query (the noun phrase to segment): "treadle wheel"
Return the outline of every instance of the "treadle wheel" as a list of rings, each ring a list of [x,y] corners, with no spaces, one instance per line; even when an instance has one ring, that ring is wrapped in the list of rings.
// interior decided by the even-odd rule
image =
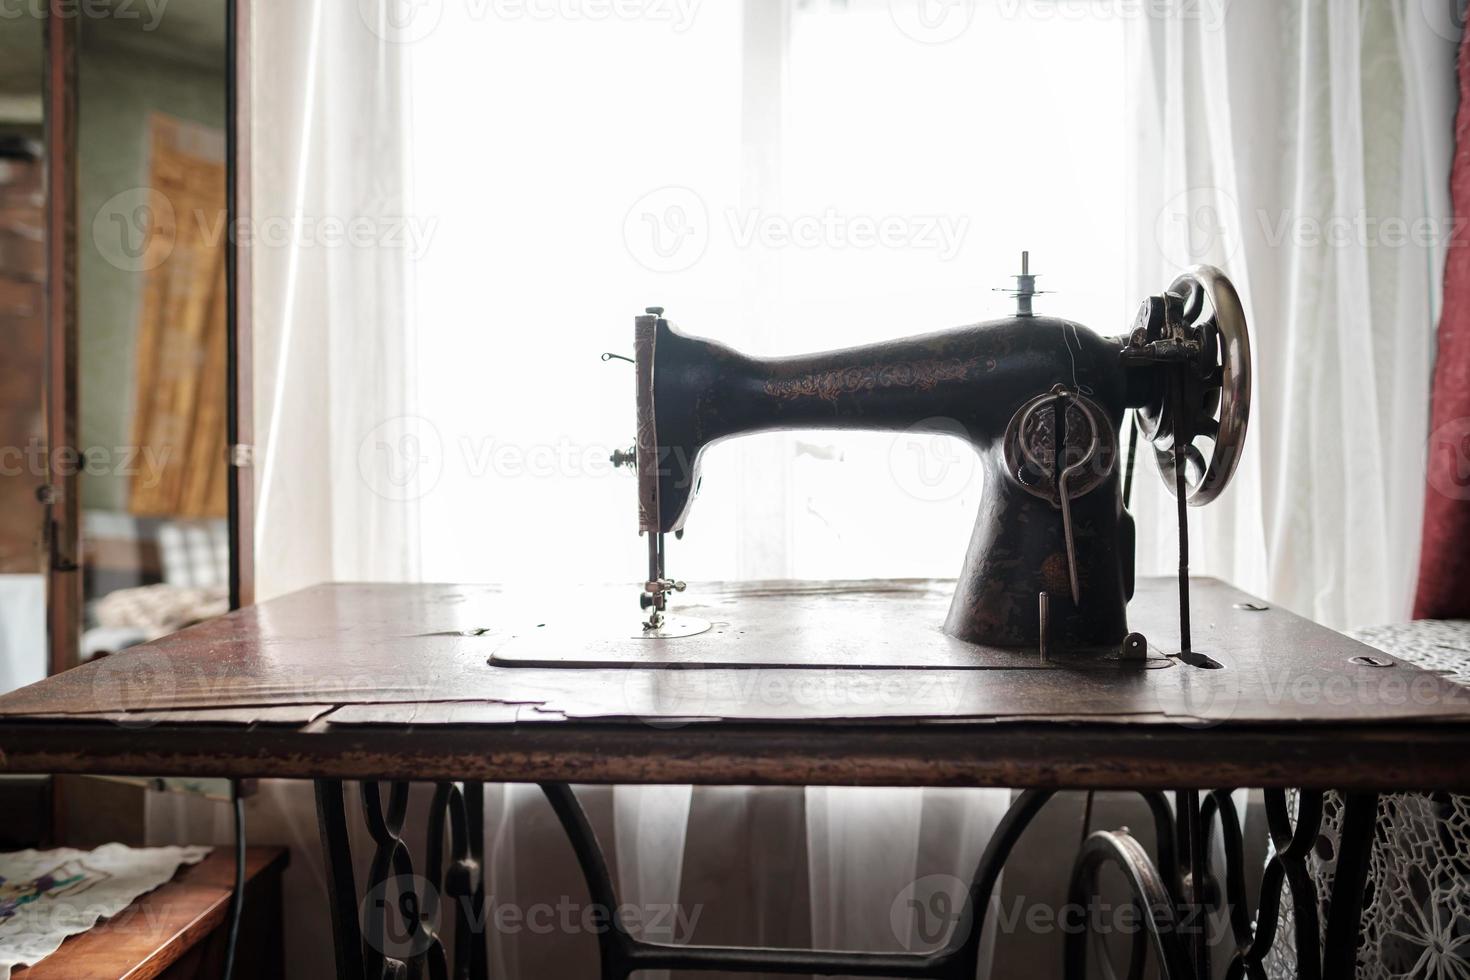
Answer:
[[[1157,975],[1161,980],[1190,980],[1193,976],[1189,953],[1178,928],[1173,897],[1145,849],[1127,832],[1097,831],[1088,837],[1075,863],[1069,888],[1068,909],[1092,909],[1091,899],[1101,896],[1100,873],[1106,866],[1118,867],[1128,883],[1129,895],[1144,927],[1133,934],[1127,976],[1131,980],[1143,978],[1148,959],[1145,953],[1151,949],[1158,964]],[[1089,947],[1098,948],[1100,973],[1108,980],[1118,978],[1103,948],[1103,936],[1095,931],[1089,914],[1082,929],[1069,929],[1065,939],[1065,977],[1087,977]]]
[[[1175,444],[1182,443],[1187,503],[1197,507],[1216,499],[1230,482],[1242,455],[1250,411],[1252,382],[1249,330],[1240,299],[1228,277],[1214,266],[1196,266],[1177,278],[1162,296],[1149,299],[1141,313],[1130,343],[1161,352],[1173,367],[1171,383],[1158,385],[1156,396],[1138,412],[1141,433],[1151,444],[1165,484],[1175,493]],[[1176,398],[1183,403],[1184,412],[1178,412]],[[1208,454],[1201,442],[1210,443]]]

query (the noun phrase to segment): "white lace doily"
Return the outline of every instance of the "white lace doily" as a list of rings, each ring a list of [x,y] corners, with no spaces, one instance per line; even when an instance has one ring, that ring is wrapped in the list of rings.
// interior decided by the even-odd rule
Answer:
[[[101,920],[119,914],[139,896],[169,881],[181,865],[197,863],[210,853],[210,847],[178,847],[132,848],[114,842],[89,851],[58,849],[46,851],[29,850],[0,854],[0,980],[10,977],[13,967],[34,964],[57,950],[66,938],[88,930]]]
[[[1420,980],[1470,980],[1470,828],[1470,797],[1451,794],[1387,794],[1380,798],[1362,915],[1356,974],[1359,980]],[[1361,630],[1354,637],[1395,656],[1470,687],[1470,621],[1425,621]],[[1322,838],[1308,862],[1318,891],[1319,918],[1323,931],[1343,818],[1342,797],[1330,792],[1324,798]],[[1291,892],[1283,885],[1281,920],[1266,967],[1271,980],[1293,980],[1297,976]],[[1295,809],[1294,793],[1288,802]]]

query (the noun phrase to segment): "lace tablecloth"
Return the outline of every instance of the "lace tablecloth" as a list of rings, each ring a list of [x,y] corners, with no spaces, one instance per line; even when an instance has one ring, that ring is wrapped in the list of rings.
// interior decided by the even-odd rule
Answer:
[[[1377,825],[1365,895],[1356,973],[1359,980],[1470,978],[1470,822],[1470,796],[1439,794],[1386,794],[1379,800]],[[1426,620],[1358,631],[1353,636],[1396,657],[1470,687],[1470,621]],[[1334,871],[1343,815],[1341,797],[1332,792],[1325,796],[1322,831],[1330,846],[1316,848],[1311,863],[1323,908],[1318,920],[1326,927],[1325,905]],[[1289,888],[1283,894],[1282,920],[1267,968],[1272,980],[1294,980],[1297,976]]]

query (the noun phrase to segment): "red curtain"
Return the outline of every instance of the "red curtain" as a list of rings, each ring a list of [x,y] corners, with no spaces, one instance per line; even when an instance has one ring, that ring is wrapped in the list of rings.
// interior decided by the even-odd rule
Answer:
[[[1458,226],[1447,254],[1444,303],[1438,334],[1438,350],[1433,392],[1431,434],[1428,446],[1427,488],[1421,563],[1414,613],[1416,618],[1470,618],[1470,248]],[[1456,122],[1456,148],[1451,177],[1452,203],[1457,222],[1470,222],[1470,34],[1461,45],[1459,71],[1461,101]]]

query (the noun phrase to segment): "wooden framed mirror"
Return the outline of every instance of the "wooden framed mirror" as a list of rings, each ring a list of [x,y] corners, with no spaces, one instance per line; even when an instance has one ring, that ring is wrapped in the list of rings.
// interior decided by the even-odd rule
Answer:
[[[8,341],[0,372],[0,693],[11,690],[253,600],[253,505],[247,252],[237,235],[249,196],[237,162],[248,152],[243,43],[248,34],[248,0],[99,1],[37,0],[12,6],[0,20],[0,327]],[[17,778],[0,785],[6,809],[31,816],[12,823],[0,837],[20,847],[47,839],[81,843],[139,837],[143,810],[139,788],[97,782],[75,791],[56,780]],[[66,806],[80,795],[108,806]]]
[[[45,524],[47,404],[44,381],[49,361],[47,345],[48,266],[53,256],[48,247],[48,107],[47,49],[50,42],[45,19],[24,14],[0,19],[0,329],[6,337],[6,357],[0,361],[0,511],[0,691],[40,680],[51,666],[47,651],[48,541]]]
[[[11,339],[0,377],[0,598],[7,626],[0,636],[0,690],[8,690],[252,600],[248,260],[236,237],[246,196],[236,163],[245,147],[241,44],[248,12],[245,0],[171,0],[166,4],[47,1],[0,20],[0,324]]]

